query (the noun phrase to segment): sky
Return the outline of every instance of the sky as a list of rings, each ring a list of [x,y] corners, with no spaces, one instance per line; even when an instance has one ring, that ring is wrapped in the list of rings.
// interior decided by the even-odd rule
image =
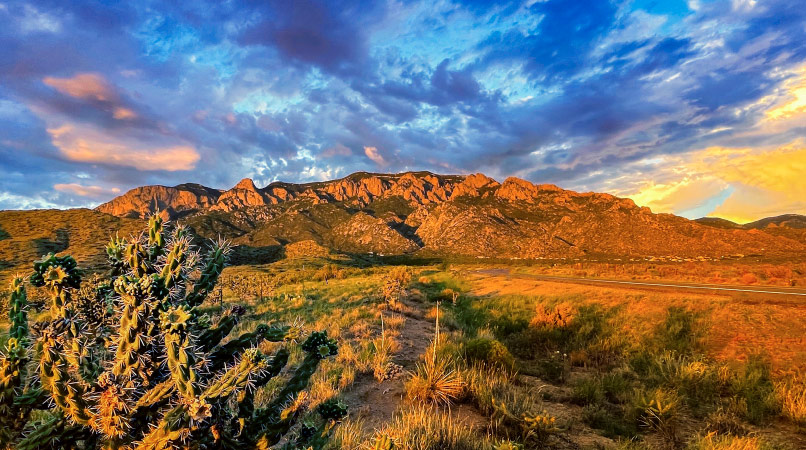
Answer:
[[[801,0],[666,1],[658,0],[530,0],[518,2],[452,1],[190,1],[84,2],[0,1],[0,209],[92,207],[140,185],[193,182],[224,189],[249,176],[261,187],[275,180],[302,182],[339,178],[357,171],[390,172],[429,170],[438,173],[484,173],[501,181],[509,175],[580,191],[606,192],[631,198],[657,212],[669,212],[692,218],[713,215],[741,222],[784,213],[806,214],[806,10]]]

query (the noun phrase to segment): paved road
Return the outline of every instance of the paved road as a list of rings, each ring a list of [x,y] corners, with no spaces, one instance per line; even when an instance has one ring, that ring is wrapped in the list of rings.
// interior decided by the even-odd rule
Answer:
[[[485,269],[477,271],[477,273],[495,276],[506,276],[514,278],[530,279],[555,282],[596,285],[615,285],[627,287],[672,290],[686,290],[720,292],[727,294],[732,293],[744,293],[756,295],[760,294],[782,296],[790,296],[798,298],[806,297],[806,289],[794,287],[760,286],[747,286],[712,284],[687,283],[668,281],[638,281],[572,277],[532,274],[512,274],[509,269],[502,268],[498,269]]]

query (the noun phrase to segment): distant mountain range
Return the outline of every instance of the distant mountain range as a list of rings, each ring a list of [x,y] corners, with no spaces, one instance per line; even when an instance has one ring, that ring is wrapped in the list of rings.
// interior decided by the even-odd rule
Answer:
[[[264,262],[278,256],[288,244],[310,240],[333,251],[345,253],[452,255],[481,258],[567,258],[600,257],[636,258],[651,257],[715,259],[740,255],[806,256],[806,216],[790,215],[765,219],[743,226],[723,219],[705,218],[693,221],[670,214],[655,214],[627,199],[600,193],[579,193],[548,184],[535,184],[513,177],[501,183],[482,174],[464,175],[439,175],[428,172],[389,174],[359,172],[338,180],[301,184],[276,182],[260,189],[249,179],[244,179],[230,190],[219,190],[196,184],[138,187],[92,210],[46,211],[0,211],[0,265],[15,266],[21,254],[29,258],[48,249],[70,251],[79,246],[88,257],[91,248],[100,250],[113,229],[133,230],[153,212],[191,226],[200,236],[229,238],[239,245],[239,262]]]

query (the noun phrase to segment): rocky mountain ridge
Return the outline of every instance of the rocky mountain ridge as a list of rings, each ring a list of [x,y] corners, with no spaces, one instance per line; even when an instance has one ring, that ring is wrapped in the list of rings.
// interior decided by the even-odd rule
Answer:
[[[277,252],[290,243],[310,241],[344,253],[408,254],[415,252],[501,258],[576,258],[588,255],[630,256],[659,256],[720,258],[743,254],[806,254],[806,235],[755,229],[734,228],[713,220],[700,223],[668,214],[654,214],[648,208],[637,206],[632,200],[601,193],[579,193],[548,184],[536,184],[517,178],[508,178],[501,183],[482,174],[462,175],[439,175],[428,172],[389,174],[359,172],[337,180],[302,184],[275,182],[259,189],[251,179],[244,179],[231,189],[222,191],[193,184],[172,187],[148,186],[135,189],[98,207],[98,211],[122,217],[144,218],[156,211],[169,219],[183,221],[205,236],[224,236],[258,252]]]

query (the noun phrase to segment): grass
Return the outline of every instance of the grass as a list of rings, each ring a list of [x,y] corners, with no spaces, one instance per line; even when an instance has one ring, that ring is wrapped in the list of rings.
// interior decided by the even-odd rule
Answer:
[[[306,329],[326,330],[339,341],[339,355],[321,365],[306,391],[291,404],[306,418],[317,405],[333,397],[351,402],[351,417],[337,427],[330,448],[366,449],[380,437],[389,437],[399,448],[430,449],[560,448],[582,435],[598,434],[619,441],[624,448],[658,448],[658,444],[693,449],[771,449],[766,432],[773,424],[803,430],[806,425],[806,385],[801,377],[785,375],[784,370],[798,372],[799,349],[782,335],[804,329],[797,309],[787,303],[749,304],[701,295],[691,296],[533,282],[497,277],[476,277],[471,271],[478,266],[450,263],[405,267],[367,265],[349,258],[334,255],[283,260],[272,264],[228,267],[222,276],[221,302],[210,302],[201,309],[214,320],[233,303],[247,310],[234,335],[271,321],[303,324]],[[424,321],[433,324],[438,316],[441,329],[405,379],[389,379],[411,344],[413,330]],[[397,308],[389,308],[380,289],[391,276],[404,270],[412,275]],[[380,423],[362,410],[362,401],[375,391],[374,402],[398,405],[391,420]],[[271,402],[286,375],[282,374],[255,394],[257,407]],[[289,367],[300,364],[302,352],[292,343]],[[261,349],[272,353],[275,344],[261,343]],[[398,402],[403,393],[411,402]]]

